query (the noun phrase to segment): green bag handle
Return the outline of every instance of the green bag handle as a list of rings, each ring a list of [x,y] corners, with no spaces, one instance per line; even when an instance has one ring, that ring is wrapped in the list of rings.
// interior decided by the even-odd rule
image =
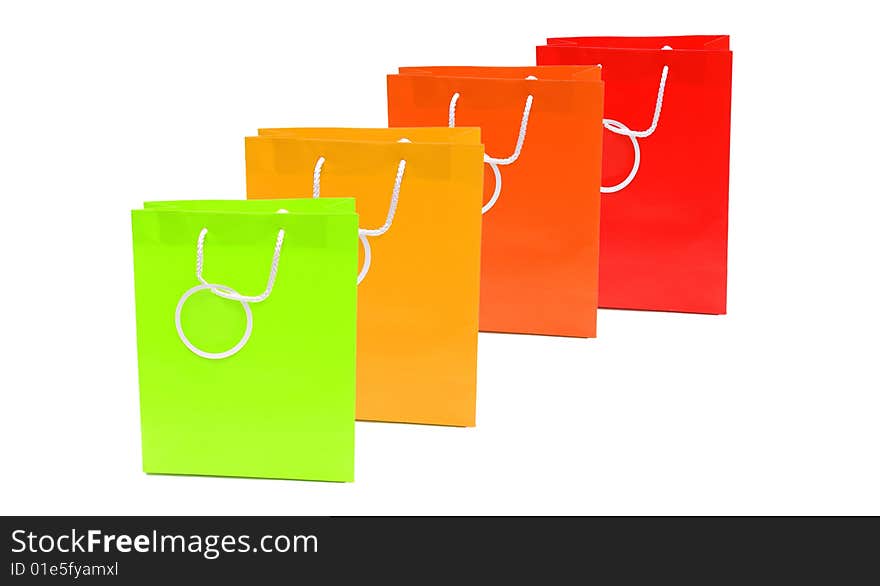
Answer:
[[[253,329],[253,317],[249,303],[259,303],[266,300],[270,296],[277,277],[278,267],[285,234],[284,229],[279,229],[275,245],[272,261],[266,286],[263,292],[258,295],[250,296],[242,295],[232,288],[222,284],[210,283],[203,277],[204,263],[204,247],[208,229],[203,227],[198,237],[196,249],[196,274],[199,284],[186,291],[179,300],[175,312],[175,324],[179,338],[190,351],[203,358],[217,360],[229,357],[237,353],[247,344]],[[247,321],[245,331],[241,339],[231,348],[225,351],[215,353],[207,352],[197,347],[188,339],[183,330],[181,319],[182,309],[189,297],[196,293],[206,289],[210,290],[215,295],[231,300],[239,301],[244,309]],[[283,208],[277,213],[288,213]]]
[[[401,159],[399,162],[391,197],[388,213],[384,224],[377,229],[367,229],[359,228],[358,234],[365,251],[364,262],[357,279],[357,285],[361,284],[370,269],[372,256],[371,247],[367,237],[380,236],[389,230],[395,216],[398,203],[400,190],[406,166],[406,160]],[[315,166],[313,176],[313,199],[320,198],[320,186],[321,174],[326,158],[320,155]],[[408,139],[403,138],[397,142],[412,142]]]

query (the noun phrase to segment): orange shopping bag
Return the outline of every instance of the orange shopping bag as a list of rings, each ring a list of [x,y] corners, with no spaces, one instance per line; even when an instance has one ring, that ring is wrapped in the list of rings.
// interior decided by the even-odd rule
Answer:
[[[603,87],[598,66],[560,66],[556,67],[444,67],[400,68],[399,74],[388,76],[389,126],[480,125],[486,150],[487,201],[484,207],[481,274],[480,330],[488,331],[595,337],[596,327]]]
[[[263,129],[257,137],[246,137],[247,198],[318,197],[356,197],[362,247],[362,264],[358,296],[357,419],[467,426],[475,425],[476,379],[483,149],[478,128],[416,128],[412,129]]]

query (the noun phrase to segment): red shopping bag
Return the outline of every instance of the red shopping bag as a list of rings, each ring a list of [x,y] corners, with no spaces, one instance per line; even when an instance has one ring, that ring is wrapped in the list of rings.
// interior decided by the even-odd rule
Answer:
[[[548,39],[548,45],[536,47],[538,65],[572,65],[601,64],[605,83],[605,121],[600,240],[599,307],[674,311],[716,314],[726,313],[728,192],[732,55],[728,36],[689,36],[681,37],[581,37]]]

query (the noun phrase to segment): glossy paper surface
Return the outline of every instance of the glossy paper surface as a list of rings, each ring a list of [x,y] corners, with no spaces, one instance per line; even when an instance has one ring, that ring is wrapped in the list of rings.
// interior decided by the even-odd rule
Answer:
[[[496,204],[483,216],[480,329],[486,331],[592,337],[596,335],[599,222],[599,193],[602,129],[602,81],[597,67],[427,67],[400,69],[400,74],[388,76],[389,126],[447,126],[450,101],[454,93],[460,94],[456,107],[456,125],[481,127],[487,154],[499,158],[510,156],[514,151],[527,95],[534,97],[520,159],[501,168],[502,188]],[[484,199],[489,201],[495,186],[494,173],[486,165]]]
[[[357,223],[353,200],[349,200],[261,202],[235,201],[155,202],[132,212],[138,353],[144,470],[149,473],[353,481],[356,323]],[[253,315],[253,334],[238,354],[216,361],[195,355],[179,339],[175,325],[175,310],[182,294],[199,283],[196,278],[196,244],[201,229],[208,228],[204,250],[204,276],[208,282],[230,286],[243,295],[257,295],[265,289],[279,228],[286,230],[275,285],[266,301],[249,304]],[[202,290],[188,299],[180,314],[185,335],[205,352],[223,352],[241,339],[247,318],[241,304]],[[283,206],[289,213],[274,213]]]
[[[321,172],[321,198],[356,197],[361,228],[377,228],[385,222],[399,160],[407,160],[397,211],[389,231],[370,240],[373,264],[359,288],[358,325],[357,418],[367,420],[470,426],[475,424],[480,222],[483,150],[478,129],[267,129],[246,140],[248,198],[312,197],[314,165],[320,156],[326,158]],[[397,142],[406,137],[411,143]]]
[[[634,181],[621,191],[602,196],[599,296],[600,307],[692,312],[718,314],[726,313],[727,233],[731,82],[731,54],[726,36],[696,36],[688,37],[586,37],[548,40],[548,46],[537,47],[537,62],[544,65],[601,63],[606,86],[605,115],[637,131],[650,127],[663,65],[670,66],[659,124],[653,135],[639,140],[642,162]],[[615,185],[625,178],[633,165],[633,147],[629,138],[605,131],[604,142],[603,185]],[[665,44],[671,46],[672,50],[660,50]]]

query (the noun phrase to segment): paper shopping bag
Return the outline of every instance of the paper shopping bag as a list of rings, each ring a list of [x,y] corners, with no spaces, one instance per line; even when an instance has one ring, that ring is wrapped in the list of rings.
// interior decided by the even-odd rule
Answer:
[[[732,55],[728,36],[693,36],[689,37],[588,37],[548,39],[548,45],[536,48],[538,65],[601,64],[606,89],[602,211],[600,252],[599,305],[603,307],[722,314],[726,312],[728,192]]]
[[[486,202],[484,206],[481,276],[480,330],[487,331],[589,337],[596,336],[600,164],[601,156],[602,84],[598,67],[406,67],[387,77],[389,126],[480,126],[486,149]]]
[[[132,212],[138,356],[144,470],[149,473],[343,481],[353,481],[356,323],[357,219],[352,199],[327,200],[154,202]]]
[[[246,139],[247,191],[249,198],[300,197],[312,198],[355,197],[360,218],[362,257],[358,293],[357,419],[466,426],[475,425],[477,330],[479,294],[479,256],[483,150],[478,129],[439,129],[268,129]]]

